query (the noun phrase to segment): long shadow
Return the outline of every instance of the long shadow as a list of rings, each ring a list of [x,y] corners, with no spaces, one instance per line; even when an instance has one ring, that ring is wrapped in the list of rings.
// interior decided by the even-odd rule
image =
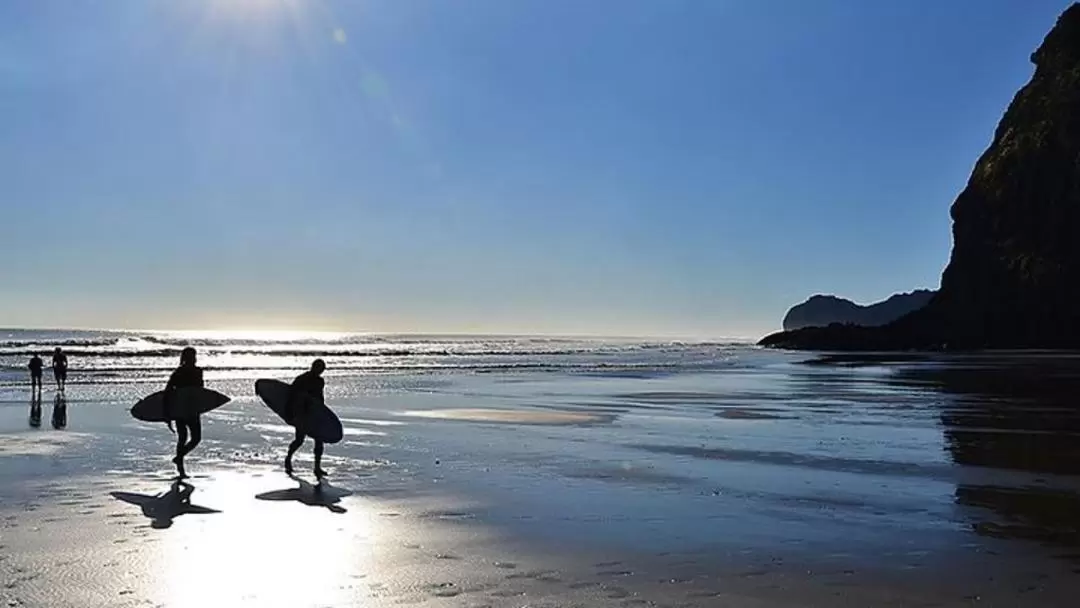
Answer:
[[[349,490],[334,487],[325,482],[314,485],[298,477],[290,476],[294,481],[298,482],[299,487],[270,491],[256,495],[256,499],[270,501],[295,501],[308,506],[323,507],[334,513],[342,514],[348,511],[339,504],[342,498],[353,494]]]
[[[183,514],[206,514],[221,513],[218,510],[191,504],[190,497],[195,488],[190,484],[177,479],[167,492],[155,495],[148,495],[118,491],[110,493],[114,498],[140,507],[144,515],[151,520],[151,527],[158,529],[164,529],[169,527],[173,524],[173,520]]]

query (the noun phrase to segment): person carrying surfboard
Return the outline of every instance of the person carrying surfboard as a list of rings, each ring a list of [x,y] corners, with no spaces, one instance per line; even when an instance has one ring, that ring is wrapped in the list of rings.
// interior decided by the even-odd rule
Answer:
[[[196,365],[196,350],[191,347],[186,347],[181,351],[179,367],[172,372],[165,388],[165,410],[167,414],[166,424],[173,433],[177,434],[176,455],[172,461],[176,466],[179,478],[187,478],[184,466],[184,457],[192,451],[201,441],[201,422],[198,414],[181,417],[175,417],[168,415],[171,411],[171,395],[177,389],[187,387],[204,388],[203,370]],[[176,428],[172,427],[174,419],[176,423]]]
[[[325,362],[321,359],[315,359],[310,370],[297,376],[292,383],[287,409],[289,423],[296,427],[294,440],[290,443],[284,465],[285,470],[288,475],[293,475],[292,457],[304,442],[307,435],[299,422],[303,419],[312,401],[320,405],[325,405],[324,392],[325,381],[321,376],[326,367]],[[324,478],[327,474],[321,467],[321,461],[324,450],[324,442],[313,437],[314,443],[314,473],[317,478]]]

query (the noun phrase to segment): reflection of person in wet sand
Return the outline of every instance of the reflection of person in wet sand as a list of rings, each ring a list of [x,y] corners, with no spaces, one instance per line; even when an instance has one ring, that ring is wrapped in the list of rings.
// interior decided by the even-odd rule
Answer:
[[[66,398],[61,394],[57,394],[54,399],[51,423],[54,429],[62,429],[66,427],[67,423],[67,407]],[[39,401],[39,419],[40,417],[40,399]]]
[[[117,499],[140,507],[144,515],[151,520],[151,526],[155,528],[167,528],[171,526],[175,518],[184,514],[211,514],[221,512],[216,510],[191,504],[191,495],[195,488],[190,484],[177,479],[166,493],[155,495],[148,495],[126,492],[111,492],[112,496]]]
[[[31,427],[39,427],[41,423],[41,417],[42,413],[41,408],[41,401],[39,395],[33,395],[30,405],[29,423]]]

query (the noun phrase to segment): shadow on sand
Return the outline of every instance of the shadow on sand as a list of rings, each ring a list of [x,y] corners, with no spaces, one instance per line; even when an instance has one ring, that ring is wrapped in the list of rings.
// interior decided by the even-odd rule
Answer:
[[[298,483],[299,487],[270,491],[256,495],[256,499],[271,501],[296,501],[308,506],[323,507],[335,513],[342,514],[348,511],[339,504],[342,498],[353,494],[348,490],[334,487],[325,482],[314,485],[307,481],[294,476],[289,476]]]
[[[176,517],[185,514],[207,514],[220,513],[220,511],[191,504],[190,497],[195,488],[190,484],[176,480],[167,492],[156,495],[147,495],[120,491],[110,493],[114,498],[140,507],[144,515],[151,520],[151,527],[158,529],[169,528]]]

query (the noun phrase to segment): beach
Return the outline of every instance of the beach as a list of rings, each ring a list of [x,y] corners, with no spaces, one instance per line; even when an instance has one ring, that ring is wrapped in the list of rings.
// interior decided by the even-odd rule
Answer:
[[[21,606],[1071,606],[1080,583],[1080,411],[1075,404],[1080,358],[1059,353],[828,356],[766,351],[741,343],[512,338],[350,337],[273,340],[128,335],[9,335],[0,357],[0,605]],[[296,455],[297,479],[286,477],[280,465],[292,431],[252,394],[255,377],[292,378],[316,352],[328,359],[327,400],[346,426],[344,441],[327,447],[328,481],[312,486],[310,442]],[[197,343],[209,386],[234,398],[203,418],[203,443],[188,459],[187,485],[172,481],[172,436],[163,425],[138,422],[127,413],[134,401],[162,386],[181,341]],[[46,340],[65,341],[73,363],[62,429],[51,424],[59,402],[46,377],[41,426],[27,424],[31,398],[20,368],[24,354]]]

